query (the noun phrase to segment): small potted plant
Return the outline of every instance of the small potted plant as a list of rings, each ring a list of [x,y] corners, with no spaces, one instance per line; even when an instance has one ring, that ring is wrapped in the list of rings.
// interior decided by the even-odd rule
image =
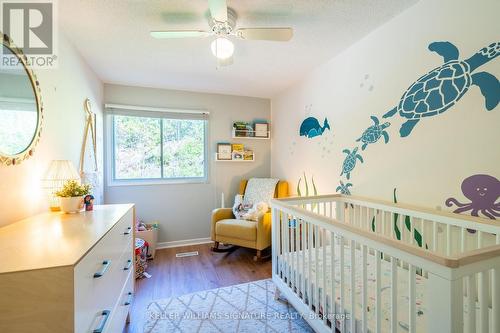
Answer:
[[[84,196],[90,194],[91,186],[87,184],[79,184],[77,181],[71,180],[65,183],[62,189],[55,193],[60,199],[60,207],[62,212],[69,213],[78,213],[83,207],[83,200]]]

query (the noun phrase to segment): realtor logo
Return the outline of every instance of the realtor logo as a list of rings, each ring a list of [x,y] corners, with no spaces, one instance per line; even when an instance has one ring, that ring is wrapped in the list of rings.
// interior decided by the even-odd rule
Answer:
[[[3,34],[9,36],[15,46],[19,48],[26,55],[29,65],[36,67],[54,68],[56,57],[55,53],[56,49],[55,31],[55,3],[51,0],[30,0],[26,1],[14,0],[0,0],[2,13],[1,16],[2,21],[1,25]]]

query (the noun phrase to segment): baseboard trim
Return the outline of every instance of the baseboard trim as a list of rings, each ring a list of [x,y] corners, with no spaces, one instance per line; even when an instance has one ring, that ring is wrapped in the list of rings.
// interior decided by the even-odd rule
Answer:
[[[211,238],[198,238],[196,239],[192,239],[175,241],[165,242],[161,242],[157,243],[157,249],[173,248],[178,247],[203,244],[212,243]]]

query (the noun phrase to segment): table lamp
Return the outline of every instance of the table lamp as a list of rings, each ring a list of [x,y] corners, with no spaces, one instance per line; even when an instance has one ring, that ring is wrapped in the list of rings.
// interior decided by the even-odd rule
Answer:
[[[54,194],[61,189],[67,181],[71,180],[75,180],[80,182],[80,177],[72,162],[68,160],[53,160],[50,165],[42,180],[43,184],[43,187],[47,194],[51,211],[59,211],[60,207],[59,198]]]

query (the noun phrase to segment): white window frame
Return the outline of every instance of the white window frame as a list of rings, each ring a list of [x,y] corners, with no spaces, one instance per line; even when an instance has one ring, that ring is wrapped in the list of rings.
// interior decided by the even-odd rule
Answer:
[[[186,109],[160,108],[140,106],[134,106],[115,104],[105,104],[105,139],[106,163],[105,167],[106,171],[107,186],[111,187],[118,186],[133,186],[152,185],[175,184],[204,184],[209,183],[210,162],[209,157],[209,151],[210,147],[209,140],[209,112],[205,110],[195,109]],[[157,178],[115,179],[115,151],[114,124],[113,115],[122,115],[152,118],[181,119],[190,120],[188,119],[205,120],[204,133],[204,177]]]

